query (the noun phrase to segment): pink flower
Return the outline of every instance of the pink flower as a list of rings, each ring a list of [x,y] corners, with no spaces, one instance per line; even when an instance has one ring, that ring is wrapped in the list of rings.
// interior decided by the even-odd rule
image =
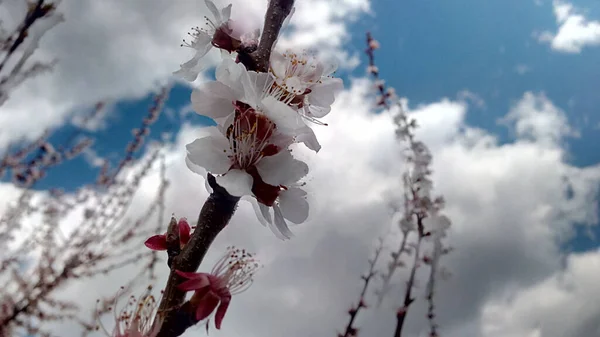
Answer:
[[[145,242],[145,246],[153,250],[167,250],[167,233],[160,235],[155,235],[146,240]],[[188,242],[190,238],[190,234],[191,228],[187,222],[186,218],[181,218],[178,223],[179,236],[180,244],[180,248],[183,248]]]
[[[232,295],[242,292],[248,289],[252,282],[252,277],[259,266],[255,259],[248,253],[244,250],[237,249],[234,247],[227,247],[228,251],[216,264],[210,273],[200,273],[176,271],[176,273],[187,280],[181,283],[178,288],[184,291],[195,291],[190,301],[195,311],[195,319],[199,321],[206,319],[216,310],[215,319],[215,327],[219,329],[230,303]]]

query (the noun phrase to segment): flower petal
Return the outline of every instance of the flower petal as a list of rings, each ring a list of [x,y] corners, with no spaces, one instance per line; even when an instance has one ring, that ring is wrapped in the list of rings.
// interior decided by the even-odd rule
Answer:
[[[190,161],[189,157],[187,156],[186,156],[185,160],[187,168],[191,171],[203,177],[206,177],[207,173],[207,170],[204,168],[197,165]]]
[[[282,192],[279,197],[279,206],[284,217],[288,220],[296,224],[302,223],[308,218],[309,210],[309,205],[306,199],[306,192],[299,188],[290,188]]]
[[[307,164],[294,158],[289,151],[285,150],[271,156],[265,157],[260,160],[256,166],[259,173],[264,182],[270,185],[276,186],[285,185],[296,182],[306,175],[309,169]]]
[[[267,208],[268,211],[268,207],[265,206],[259,203],[254,197],[249,196],[245,196],[241,198],[251,204],[259,222],[264,226],[268,226],[268,223],[266,218],[263,214],[261,210],[261,205]],[[269,217],[270,220],[270,214],[266,213]]]
[[[202,278],[198,279],[190,279],[181,283],[177,286],[177,288],[183,291],[194,291],[204,289],[204,288],[208,288],[210,284],[206,278]]]
[[[194,279],[207,278],[208,280],[208,276],[205,274],[207,273],[188,272],[178,271],[180,270],[175,270],[176,274],[187,279]]]
[[[270,207],[260,203],[258,203],[260,212],[261,212],[261,215],[265,220],[268,224],[272,224],[273,222],[270,212]]]
[[[223,83],[217,81],[213,81],[205,84],[200,88],[193,91],[191,97],[192,107],[196,113],[215,119],[216,118],[223,118],[228,116],[233,113],[234,109],[233,103],[236,99],[234,91]]]
[[[193,57],[193,58],[181,65],[179,70],[173,73],[173,74],[186,80],[192,82],[196,80],[200,72],[205,68],[205,64],[200,64],[200,61],[212,47],[211,42],[212,37],[203,31],[197,32],[197,34],[191,44],[191,47],[197,51]]]
[[[220,305],[218,307],[215,316],[215,325],[217,329],[220,329],[222,321],[226,313],[231,300],[231,295],[227,296],[221,297]]]
[[[166,235],[162,234],[164,235],[155,235],[149,238],[144,242],[145,246],[153,250],[160,250],[158,251],[166,250],[167,248]]]
[[[288,226],[284,218],[280,208],[276,205],[273,205],[274,215],[275,215],[274,220],[275,228],[271,227],[274,234],[279,238],[283,240],[286,239],[290,239],[293,235]]]
[[[205,0],[205,3],[210,12],[212,13],[217,22],[217,25],[221,24],[223,22],[222,19],[221,15],[213,1],[209,0]]]
[[[211,291],[209,291],[201,298],[197,304],[196,313],[196,321],[200,321],[208,317],[215,309],[219,303],[220,299],[218,296]]]
[[[242,101],[254,107],[259,107],[261,101],[266,80],[269,75],[265,73],[264,75],[260,75],[256,72],[252,71],[249,71],[244,68],[239,79],[242,86],[244,90],[244,95]]]
[[[306,126],[301,116],[295,111],[287,105],[271,96],[268,96],[261,101],[261,109],[269,119],[276,124],[277,129],[285,133],[294,133],[298,130]]]
[[[240,197],[246,195],[253,195],[251,190],[253,183],[253,178],[247,172],[240,170],[236,169],[232,169],[222,176],[217,177],[216,180],[219,185],[226,189],[228,193],[234,196]]]
[[[323,71],[323,76],[328,76],[330,75],[337,70],[338,66],[338,64],[333,60],[329,60],[328,62],[324,62],[322,63]]]
[[[184,245],[188,243],[190,238],[190,233],[191,229],[186,219],[182,218],[179,220],[178,227],[180,242],[183,246]]]
[[[228,171],[231,166],[231,161],[228,155],[229,142],[223,134],[213,132],[211,135],[200,138],[191,143],[186,145],[187,152],[187,159],[194,164],[204,168],[214,174],[222,174]]]
[[[280,78],[282,79],[286,77],[287,60],[283,55],[282,53],[275,51],[274,50],[271,54],[270,61],[270,67],[273,74],[276,78]],[[288,52],[290,51],[285,51]]]
[[[231,16],[231,12],[232,4],[229,4],[229,5],[225,7],[221,10],[221,14],[222,16],[221,18],[223,23],[227,22],[230,18]]]
[[[327,108],[331,106],[335,100],[335,96],[339,91],[343,90],[343,81],[338,78],[331,78],[326,80],[311,87],[311,93],[307,97],[309,105],[314,105],[323,108]],[[318,118],[322,117],[329,113],[330,109],[326,109],[323,113],[319,114],[318,111],[310,111]]]
[[[322,148],[313,130],[308,126],[306,126],[297,131],[297,135],[295,137],[296,142],[304,143],[306,147],[313,151],[317,152]]]
[[[260,73],[252,71],[247,71],[247,78],[249,81],[249,87],[253,88],[252,97],[256,97],[255,102],[248,102],[251,103],[255,103],[256,107],[259,103],[260,97],[261,97],[264,91],[265,93],[269,87],[273,84],[273,78],[267,73]]]
[[[217,68],[215,74],[216,80],[222,83],[231,88],[234,93],[236,97],[240,99],[244,97],[244,88],[242,84],[240,79],[242,75],[246,70],[242,63],[237,63],[231,58],[228,57],[223,59],[221,63]]]

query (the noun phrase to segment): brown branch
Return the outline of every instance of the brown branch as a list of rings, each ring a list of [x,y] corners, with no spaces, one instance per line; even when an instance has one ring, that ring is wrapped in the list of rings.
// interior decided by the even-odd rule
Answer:
[[[370,282],[376,274],[375,267],[378,260],[383,247],[384,242],[383,238],[379,238],[379,243],[375,251],[374,258],[369,260],[369,270],[367,274],[361,276],[364,284],[359,297],[359,301],[356,307],[352,307],[348,312],[350,318],[343,335],[339,335],[339,337],[349,337],[356,336],[358,329],[353,326],[354,322],[359,311],[363,308],[367,307],[364,300]]]
[[[294,0],[270,0],[265,17],[265,20],[259,44],[257,50],[250,54],[240,53],[239,58],[242,63],[250,70],[253,70],[259,72],[268,72],[270,55],[273,48],[278,38],[283,22],[290,13],[294,4]]]
[[[422,240],[425,237],[423,221],[424,218],[421,216],[417,216],[418,238],[415,249],[415,254],[411,271],[406,287],[405,294],[403,302],[403,306],[399,308],[396,315],[397,321],[395,330],[394,337],[400,337],[407,313],[410,306],[415,300],[412,296],[412,292],[416,275],[416,271],[419,266],[420,254],[420,248]]]
[[[179,255],[173,258],[171,270],[159,309],[159,313],[165,316],[158,337],[172,337],[181,335],[190,325],[182,329],[180,316],[184,313],[185,306],[181,306],[185,299],[185,293],[176,287],[184,280],[174,271],[195,272],[198,268],[213,241],[230,220],[236,208],[239,198],[231,196],[226,190],[218,185],[214,176],[208,174],[207,179],[213,190],[201,210],[196,228],[192,234],[190,240],[185,246]]]

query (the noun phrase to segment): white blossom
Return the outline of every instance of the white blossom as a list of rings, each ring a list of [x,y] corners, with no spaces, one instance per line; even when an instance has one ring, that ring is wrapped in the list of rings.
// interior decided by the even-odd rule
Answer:
[[[215,47],[230,53],[236,51],[240,48],[245,47],[256,46],[258,43],[259,30],[254,30],[250,29],[241,23],[236,22],[230,19],[232,5],[230,4],[219,11],[215,5],[211,0],[205,0],[206,5],[212,15],[212,18],[206,17],[205,28],[195,27],[189,34],[192,38],[191,42],[184,41],[183,46],[191,48],[195,50],[195,54],[192,59],[181,65],[180,70],[173,73],[189,81],[195,81],[199,73],[205,68],[199,61],[214,47]]]
[[[343,89],[343,83],[341,79],[329,76],[336,70],[337,65],[330,63],[323,63],[316,60],[316,58],[305,53],[299,54],[287,49],[283,54],[275,51],[271,54],[269,72],[273,77],[274,81],[270,86],[269,90],[280,99],[296,109],[305,119],[318,124],[323,124],[316,119],[321,118],[328,114],[335,99],[335,94]]]
[[[269,81],[269,75],[265,73],[259,73],[247,70],[243,64],[237,63],[230,59],[225,59],[216,70],[216,81],[209,82],[193,92],[191,98],[192,106],[197,113],[214,119],[220,126],[230,125],[233,113],[248,106],[258,111],[269,110],[266,105],[270,106],[271,113],[269,119],[275,123],[280,131],[292,137],[294,142],[302,142],[310,149],[316,151],[320,150],[320,145],[312,129],[305,124],[302,118],[292,108],[281,101],[268,90]]]

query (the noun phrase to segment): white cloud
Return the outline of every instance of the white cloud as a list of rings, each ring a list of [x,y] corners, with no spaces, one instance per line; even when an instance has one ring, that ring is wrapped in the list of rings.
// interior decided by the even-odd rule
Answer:
[[[579,53],[587,46],[595,46],[600,45],[600,21],[590,21],[584,15],[577,11],[572,4],[558,0],[553,1],[554,11],[559,28],[556,33],[545,31],[539,34],[535,34],[540,42],[548,42],[554,50],[569,53]]]
[[[482,316],[484,331],[488,331],[487,336],[546,336],[550,337],[569,336],[595,336],[600,335],[600,323],[597,319],[598,315],[598,305],[596,299],[600,294],[599,278],[597,272],[600,268],[600,251],[595,251],[568,256],[565,269],[554,274],[531,287],[524,289],[513,295],[492,300],[484,307]]]
[[[55,59],[59,61],[54,71],[29,81],[12,93],[9,100],[0,111],[0,124],[4,126],[0,137],[0,149],[16,138],[23,136],[31,138],[37,136],[45,128],[58,126],[66,122],[69,114],[77,113],[101,100],[142,97],[170,78],[171,73],[190,57],[193,51],[179,46],[191,27],[204,24],[203,16],[207,11],[203,1],[187,0],[174,2],[169,0],[127,1],[113,0],[98,1],[90,0],[64,0],[58,9],[64,13],[66,21],[48,32],[43,38],[37,57],[44,59]],[[319,48],[327,56],[336,55],[343,65],[352,66],[357,61],[343,49],[344,43],[348,37],[348,23],[357,18],[360,14],[369,10],[369,0],[312,0],[299,2],[286,39],[286,45],[304,48],[311,46]],[[267,2],[260,0],[244,1],[234,1],[233,18],[261,23]],[[8,0],[1,7],[13,10],[0,12],[2,19],[10,21],[23,12],[24,6],[15,6],[22,1]],[[213,64],[219,54],[215,52],[211,55]]]
[[[510,114],[515,125],[525,125],[513,143],[499,145],[493,135],[465,124],[467,105],[447,100],[411,108],[421,127],[418,136],[429,144],[433,152],[436,190],[446,197],[448,214],[455,224],[449,242],[457,249],[442,262],[454,275],[450,280],[441,282],[437,300],[440,329],[447,336],[536,336],[535,328],[550,336],[589,337],[594,318],[600,314],[600,304],[586,300],[585,295],[597,292],[600,279],[593,272],[593,264],[600,260],[600,252],[590,252],[585,255],[566,255],[559,250],[559,243],[571,235],[574,223],[594,223],[596,219],[596,200],[600,183],[600,167],[576,168],[565,162],[565,151],[561,146],[565,119],[557,119],[557,108],[546,98],[526,93]],[[401,147],[394,138],[390,114],[369,114],[371,82],[357,79],[338,99],[331,114],[327,118],[328,127],[315,127],[324,149],[316,156],[299,150],[311,163],[310,191],[311,215],[309,222],[292,228],[297,237],[287,242],[279,241],[257,222],[250,206],[242,202],[231,223],[217,239],[202,270],[206,270],[228,244],[240,245],[258,253],[265,266],[248,292],[235,296],[221,331],[211,331],[216,336],[281,336],[332,335],[345,324],[347,308],[355,299],[360,289],[359,275],[365,271],[374,240],[388,225],[390,220],[384,197],[389,190],[400,189],[401,162],[399,156]],[[168,157],[168,177],[172,183],[167,195],[167,212],[194,219],[206,195],[203,178],[188,171],[183,161],[183,146],[197,136],[197,129],[184,127]],[[366,335],[391,335],[394,323],[394,300],[400,293],[405,271],[400,271],[397,288],[381,309],[372,308],[360,316],[359,324]],[[127,271],[120,271],[114,275],[65,289],[67,296],[85,291],[90,307],[99,294],[91,289],[109,293],[122,284]],[[416,335],[426,326],[425,309],[420,297],[407,319],[407,334]],[[158,183],[156,174],[144,181],[139,205],[147,203]],[[565,306],[576,308],[564,325],[554,325]],[[164,283],[166,267],[158,281]],[[199,332],[193,329],[185,335],[191,336]]]
[[[561,109],[557,107],[543,94],[535,94],[528,91],[523,97],[510,111],[506,116],[499,121],[501,123],[507,123],[514,122],[515,126],[515,131],[518,137],[531,138],[538,141],[551,142],[556,142],[561,140],[566,136],[578,136],[578,133],[569,126],[565,113]]]

